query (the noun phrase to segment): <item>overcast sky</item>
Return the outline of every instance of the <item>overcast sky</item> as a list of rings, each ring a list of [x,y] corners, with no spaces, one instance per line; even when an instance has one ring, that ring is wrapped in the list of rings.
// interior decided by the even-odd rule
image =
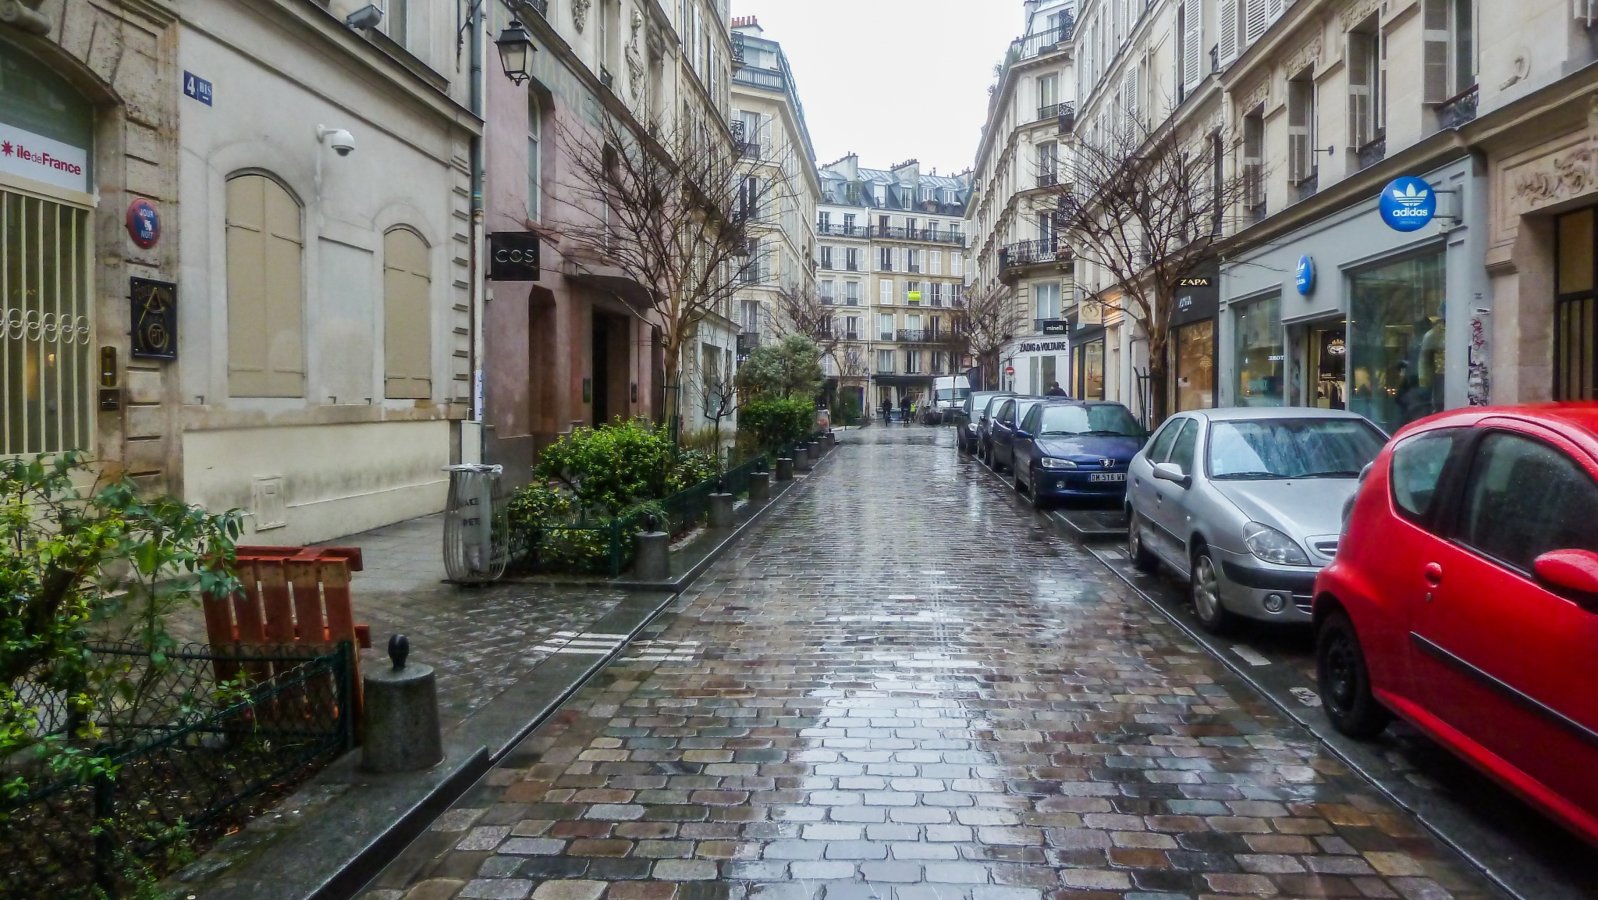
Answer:
[[[765,37],[781,43],[791,66],[819,161],[823,165],[853,150],[865,167],[884,168],[912,157],[920,160],[923,172],[953,173],[973,165],[995,65],[1022,28],[1022,0],[732,0],[734,16],[757,15]]]

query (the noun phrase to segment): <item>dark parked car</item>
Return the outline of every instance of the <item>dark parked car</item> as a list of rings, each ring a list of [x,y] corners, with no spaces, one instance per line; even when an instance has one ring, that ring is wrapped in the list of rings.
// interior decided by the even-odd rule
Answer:
[[[1598,641],[1598,405],[1458,409],[1411,424],[1388,443],[1363,480],[1334,559],[1314,583],[1319,693],[1333,726],[1361,738],[1377,734],[1395,714],[1590,842],[1598,845],[1598,699],[1591,674]]]
[[[1108,499],[1120,504],[1125,494],[1128,465],[1147,438],[1143,427],[1125,406],[1118,403],[1048,400],[1032,407],[1016,433],[1013,448],[1013,480],[1018,490],[1026,490],[1034,507],[1042,507],[1055,500],[1078,499]]]
[[[996,397],[1013,396],[1007,392],[978,392],[967,395],[959,406],[955,408],[953,421],[955,425],[957,445],[960,452],[969,453],[976,453],[980,444],[980,429],[987,415],[989,401]]]
[[[1025,396],[1016,396],[1005,399],[990,416],[990,426],[987,444],[987,462],[996,472],[1013,468],[1013,461],[1015,437],[1021,422],[1034,406],[1044,401],[1043,397]]]

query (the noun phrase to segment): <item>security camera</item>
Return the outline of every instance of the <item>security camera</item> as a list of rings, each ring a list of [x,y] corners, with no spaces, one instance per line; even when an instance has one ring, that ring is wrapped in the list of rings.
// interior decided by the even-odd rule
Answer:
[[[342,129],[332,129],[318,125],[317,132],[319,141],[329,145],[341,157],[349,156],[355,150],[355,144],[353,136],[349,131]]]
[[[352,29],[367,30],[377,27],[382,20],[384,13],[382,9],[373,4],[369,4],[351,13],[345,20],[345,24]]]

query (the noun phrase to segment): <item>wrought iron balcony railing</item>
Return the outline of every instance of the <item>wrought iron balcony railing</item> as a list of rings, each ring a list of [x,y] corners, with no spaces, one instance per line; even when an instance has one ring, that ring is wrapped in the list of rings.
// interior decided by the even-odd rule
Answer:
[[[1071,262],[1072,258],[1069,246],[1058,236],[1036,240],[1019,242],[1004,246],[999,252],[1000,272],[1019,267],[1047,263]]]
[[[1385,156],[1387,150],[1385,135],[1382,135],[1362,146],[1356,152],[1359,168],[1364,169],[1381,161]]]
[[[864,238],[868,236],[868,227],[856,225],[845,225],[828,222],[822,222],[817,224],[817,230],[820,235]]]
[[[897,333],[896,341],[907,343],[933,343],[942,339],[944,332],[928,329],[899,329]]]
[[[1479,96],[1479,87],[1474,85],[1438,106],[1439,126],[1444,129],[1456,128],[1475,119],[1477,115]]]

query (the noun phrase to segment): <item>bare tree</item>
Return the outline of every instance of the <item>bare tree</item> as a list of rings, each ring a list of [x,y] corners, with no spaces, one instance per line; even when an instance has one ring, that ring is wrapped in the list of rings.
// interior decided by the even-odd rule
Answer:
[[[638,318],[661,329],[667,408],[661,412],[669,423],[678,423],[684,347],[702,320],[713,313],[730,314],[730,301],[740,288],[758,279],[770,250],[751,238],[751,227],[777,213],[777,204],[790,194],[787,180],[771,175],[781,167],[753,174],[764,162],[760,143],[728,142],[712,132],[719,124],[682,122],[670,130],[654,127],[645,132],[611,114],[592,129],[565,119],[559,139],[565,156],[566,220],[557,227],[565,254],[579,264],[613,268],[641,289],[642,299],[621,297]]]
[[[987,291],[967,296],[962,304],[956,306],[951,319],[951,326],[943,345],[954,361],[970,358],[982,371],[982,385],[986,387],[999,384],[999,374],[1002,351],[1022,324],[1014,299],[1004,287],[997,285]]]
[[[1056,221],[1061,237],[1083,262],[1094,264],[1108,276],[1110,292],[1095,298],[1106,311],[1120,310],[1140,322],[1148,338],[1152,420],[1158,422],[1166,416],[1170,404],[1166,388],[1170,359],[1171,322],[1180,286],[1214,260],[1214,245],[1221,239],[1223,218],[1248,192],[1249,178],[1218,173],[1219,139],[1204,134],[1189,142],[1170,130],[1152,132],[1132,124],[1097,140],[1081,134],[1054,190]]]
[[[822,359],[831,358],[835,365],[842,365],[837,353],[843,336],[835,320],[835,307],[825,301],[813,288],[806,286],[795,287],[783,286],[775,290],[775,308],[770,317],[771,327],[781,339],[796,335],[808,338],[816,344]]]

